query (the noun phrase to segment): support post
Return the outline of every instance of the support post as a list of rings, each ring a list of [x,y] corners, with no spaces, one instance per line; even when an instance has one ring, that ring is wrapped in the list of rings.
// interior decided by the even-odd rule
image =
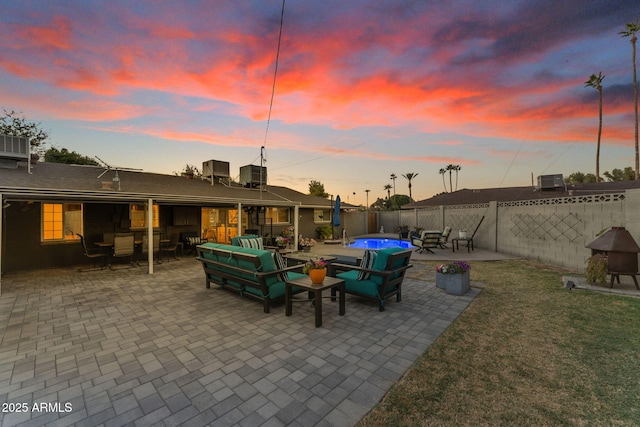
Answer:
[[[299,205],[295,204],[297,205],[294,205],[294,238],[293,245],[294,250],[298,250],[299,224]]]
[[[240,201],[237,206],[238,215],[237,216],[237,236],[241,236],[242,234],[242,204]]]
[[[153,251],[154,245],[153,238],[153,199],[149,198],[147,201],[147,226],[148,262],[148,274],[153,274],[153,263],[154,255]]]

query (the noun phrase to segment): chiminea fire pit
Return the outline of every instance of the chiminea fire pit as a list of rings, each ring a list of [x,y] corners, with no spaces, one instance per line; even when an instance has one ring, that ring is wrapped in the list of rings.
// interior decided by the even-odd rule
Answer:
[[[608,259],[608,272],[611,276],[610,287],[613,287],[614,279],[617,279],[620,284],[620,275],[627,275],[632,277],[634,281],[636,289],[640,290],[636,276],[638,273],[638,253],[640,253],[640,248],[631,235],[624,227],[612,227],[611,229],[591,242],[586,247],[592,249],[592,256],[601,253],[606,255]]]

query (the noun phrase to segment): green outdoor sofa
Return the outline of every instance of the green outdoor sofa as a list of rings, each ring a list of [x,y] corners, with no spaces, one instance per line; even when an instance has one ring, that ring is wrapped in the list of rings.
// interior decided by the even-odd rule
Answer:
[[[303,274],[293,271],[302,269],[302,265],[287,267],[279,254],[265,250],[238,246],[213,243],[206,243],[197,246],[198,260],[202,262],[205,274],[206,288],[210,288],[212,283],[236,292],[243,296],[262,300],[264,312],[269,314],[271,301],[284,298],[285,290],[285,280],[292,280],[304,276]],[[303,290],[293,288],[294,294]]]
[[[396,301],[401,302],[401,286],[407,270],[413,266],[409,263],[412,251],[398,247],[394,247],[375,251],[366,251],[359,267],[332,262],[330,274],[335,277],[345,280],[345,292],[351,294],[373,299],[378,302],[379,311],[384,311],[386,300],[395,295]],[[332,289],[332,296],[335,296],[335,289]]]

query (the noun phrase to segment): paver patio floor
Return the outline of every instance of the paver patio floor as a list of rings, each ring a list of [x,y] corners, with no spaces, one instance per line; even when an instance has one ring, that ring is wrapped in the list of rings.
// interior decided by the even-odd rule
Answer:
[[[385,312],[379,312],[375,303],[348,295],[345,316],[339,316],[337,303],[325,302],[322,328],[314,328],[314,309],[306,303],[295,304],[292,317],[285,317],[283,303],[275,303],[269,315],[262,312],[262,304],[222,289],[205,289],[203,268],[191,257],[155,266],[155,274],[148,275],[145,267],[80,273],[71,269],[14,273],[3,276],[0,303],[0,400],[7,411],[0,413],[2,426],[61,426],[228,425],[251,426],[352,426],[374,406],[409,367],[481,291],[477,287],[461,297],[446,294],[432,282],[422,280],[417,268],[403,284],[403,302],[389,301]],[[42,411],[34,411],[33,404],[50,404]]]

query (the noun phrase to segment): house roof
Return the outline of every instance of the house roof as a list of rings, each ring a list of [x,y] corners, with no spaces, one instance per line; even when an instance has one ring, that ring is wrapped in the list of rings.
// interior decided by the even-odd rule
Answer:
[[[612,182],[586,183],[567,185],[565,190],[549,190],[545,191],[537,190],[533,186],[478,189],[464,189],[449,193],[440,194],[425,200],[403,205],[401,209],[411,209],[435,206],[444,206],[486,203],[493,201],[504,202],[508,201],[531,200],[562,197],[572,195],[577,196],[623,192],[628,189],[640,188],[640,181],[616,181]]]
[[[154,199],[157,203],[214,205],[243,203],[249,205],[289,206],[298,205],[302,207],[331,208],[331,200],[307,195],[285,187],[273,186],[265,186],[264,190],[243,187],[236,183],[223,184],[217,181],[212,185],[210,180],[190,179],[179,176],[123,170],[110,170],[97,166],[73,165],[56,163],[39,162],[31,165],[31,174],[25,164],[21,164],[15,169],[0,168],[0,193],[6,199],[73,200],[83,201],[87,200],[113,202]],[[117,174],[119,181],[113,181]]]

